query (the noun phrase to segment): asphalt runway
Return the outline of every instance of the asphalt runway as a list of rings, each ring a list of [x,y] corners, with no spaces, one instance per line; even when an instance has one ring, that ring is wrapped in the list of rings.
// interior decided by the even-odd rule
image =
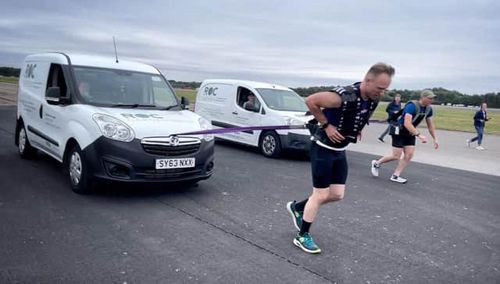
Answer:
[[[310,165],[306,158],[289,156],[283,159],[267,159],[252,149],[225,143],[216,144],[216,170],[213,176],[196,187],[126,187],[119,185],[104,188],[99,192],[85,197],[71,191],[59,164],[45,155],[40,155],[34,160],[21,160],[14,145],[15,107],[3,107],[0,112],[0,283],[246,283],[500,283],[500,177],[418,163],[411,164],[406,173],[410,181],[405,185],[391,183],[386,179],[371,178],[368,165],[373,155],[354,152],[348,152],[350,169],[346,196],[343,201],[323,207],[310,231],[324,252],[319,255],[308,255],[291,244],[296,231],[284,206],[289,200],[305,198],[311,192]],[[389,169],[381,168],[381,175],[389,176]]]

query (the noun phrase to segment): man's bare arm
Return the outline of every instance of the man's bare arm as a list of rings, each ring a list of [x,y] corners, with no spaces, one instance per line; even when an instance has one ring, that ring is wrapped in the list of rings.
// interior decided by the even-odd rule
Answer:
[[[329,92],[319,92],[311,95],[307,97],[306,101],[306,105],[307,105],[312,114],[321,125],[327,122],[327,119],[323,113],[321,108],[336,108],[340,107],[342,102],[340,97],[337,93]]]
[[[418,132],[418,130],[414,125],[413,127],[412,119],[413,121],[413,117],[411,114],[407,113],[406,113],[404,117],[404,126],[412,135],[416,136]]]
[[[426,143],[427,141],[427,137],[423,135],[420,134],[418,130],[414,125],[413,127],[412,119],[413,121],[413,117],[412,115],[407,113],[404,118],[404,126],[410,133],[418,138],[419,138],[422,143]]]
[[[341,97],[337,93],[331,92],[319,92],[309,96],[306,100],[306,104],[311,112],[315,118],[321,125],[325,125],[328,121],[326,117],[322,112],[322,108],[339,108],[342,103]],[[338,132],[336,128],[332,125],[326,125],[325,131],[330,140],[334,142],[340,142],[346,138]]]
[[[430,134],[433,138],[434,142],[434,145],[435,149],[439,148],[439,142],[437,137],[436,134],[435,126],[433,121],[432,117],[428,117],[430,118],[426,118],[426,121],[428,129]]]

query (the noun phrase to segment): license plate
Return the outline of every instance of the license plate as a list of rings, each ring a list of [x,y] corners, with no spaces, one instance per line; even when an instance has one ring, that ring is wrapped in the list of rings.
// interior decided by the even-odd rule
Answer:
[[[156,169],[164,169],[183,168],[190,168],[195,167],[195,158],[179,158],[175,159],[156,159]]]

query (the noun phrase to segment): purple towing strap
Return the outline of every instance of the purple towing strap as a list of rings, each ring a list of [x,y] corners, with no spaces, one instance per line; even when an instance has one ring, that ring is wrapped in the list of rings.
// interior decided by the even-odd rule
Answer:
[[[302,129],[307,129],[306,124],[301,125],[286,125],[264,126],[255,126],[241,127],[221,128],[204,130],[198,131],[188,132],[173,134],[171,135],[191,135],[214,134],[221,134],[225,133],[238,132],[258,130],[271,130]],[[385,120],[370,120],[370,122],[381,123],[385,123]]]
[[[258,126],[240,127],[224,128],[212,129],[197,131],[189,132],[174,134],[172,135],[191,135],[214,134],[220,134],[233,132],[237,132],[257,130],[268,130],[291,129],[306,129],[305,123],[304,125],[288,125],[266,126]]]

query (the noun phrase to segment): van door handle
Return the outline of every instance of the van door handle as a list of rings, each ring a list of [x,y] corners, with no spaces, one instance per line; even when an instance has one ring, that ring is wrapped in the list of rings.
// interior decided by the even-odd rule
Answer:
[[[235,111],[233,111],[232,114],[237,115],[239,114]]]
[[[39,116],[42,120],[43,118],[43,105],[41,105],[39,111]]]

